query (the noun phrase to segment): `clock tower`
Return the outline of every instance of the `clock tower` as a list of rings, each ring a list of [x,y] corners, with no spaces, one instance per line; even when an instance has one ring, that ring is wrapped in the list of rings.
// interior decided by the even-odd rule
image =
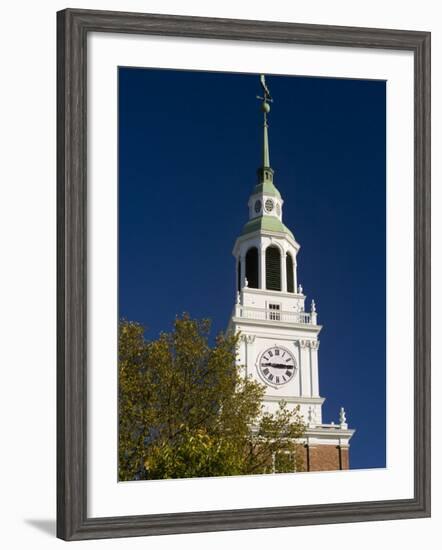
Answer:
[[[318,313],[313,299],[306,309],[306,297],[297,276],[297,258],[300,246],[292,232],[283,223],[283,198],[274,183],[274,172],[270,165],[268,129],[268,117],[272,100],[264,75],[260,75],[263,97],[259,97],[263,114],[263,139],[262,164],[257,173],[257,181],[248,201],[249,217],[234,245],[233,254],[236,260],[237,295],[229,327],[240,334],[238,361],[244,375],[265,384],[264,408],[270,412],[276,411],[279,401],[283,400],[291,407],[299,406],[307,428],[304,439],[304,468],[308,471],[349,469],[349,443],[354,431],[348,428],[344,407],[340,409],[338,422],[324,423],[322,416],[322,405],[325,400],[320,393],[318,364],[319,336],[322,327],[318,322]]]

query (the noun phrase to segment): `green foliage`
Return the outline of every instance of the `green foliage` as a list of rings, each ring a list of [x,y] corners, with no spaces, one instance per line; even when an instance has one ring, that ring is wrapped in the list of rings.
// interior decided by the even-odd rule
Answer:
[[[170,478],[201,477],[241,474],[241,463],[235,451],[235,446],[230,443],[228,439],[215,437],[209,434],[202,428],[191,431],[185,428],[173,445],[168,440],[153,446],[145,463],[145,467],[149,478],[161,479]]]
[[[195,320],[186,315],[176,319],[172,333],[163,333],[154,341],[145,340],[143,327],[135,322],[121,321],[119,329],[119,480],[175,478],[254,474],[276,471],[292,471],[303,468],[297,440],[306,431],[298,411],[289,411],[285,403],[280,403],[279,410],[273,415],[262,412],[264,386],[243,377],[235,363],[239,335],[220,334],[211,348],[208,341],[211,322]]]

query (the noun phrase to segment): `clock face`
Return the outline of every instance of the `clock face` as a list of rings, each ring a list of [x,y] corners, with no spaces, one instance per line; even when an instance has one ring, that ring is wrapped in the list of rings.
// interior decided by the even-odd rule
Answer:
[[[265,208],[267,212],[271,212],[273,210],[274,204],[272,200],[271,199],[267,199],[265,203]]]
[[[279,386],[287,383],[293,378],[296,371],[296,361],[293,355],[286,349],[279,346],[273,346],[262,353],[258,365],[258,371],[262,379],[268,384]]]

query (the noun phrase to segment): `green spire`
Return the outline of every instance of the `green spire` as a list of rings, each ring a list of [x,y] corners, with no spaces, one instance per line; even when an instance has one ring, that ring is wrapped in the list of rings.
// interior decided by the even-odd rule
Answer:
[[[243,228],[241,236],[263,231],[267,232],[284,234],[294,240],[295,240],[293,233],[282,223],[280,210],[278,211],[278,215],[263,208],[262,204],[269,196],[276,199],[276,207],[280,209],[282,204],[281,195],[273,183],[273,178],[274,172],[270,165],[270,161],[268,131],[268,114],[270,111],[270,104],[273,100],[266,84],[264,75],[260,75],[260,80],[263,91],[263,97],[257,96],[262,102],[261,107],[263,114],[263,135],[262,164],[257,172],[258,176],[258,180],[253,190],[251,198],[252,204],[258,203],[258,210],[251,210],[250,214],[250,218]]]
[[[268,134],[268,114],[270,111],[270,103],[273,102],[270,92],[266,84],[264,75],[260,75],[260,81],[263,92],[263,96],[257,96],[258,99],[262,100],[261,109],[263,113],[263,138],[262,161],[262,166],[257,170],[258,180],[256,187],[255,185],[254,194],[263,192],[280,197],[279,192],[273,184],[273,176],[274,172],[270,165],[269,141]]]
[[[270,168],[269,148],[268,135],[268,127],[267,114],[270,110],[270,106],[267,102],[263,102],[262,107],[264,114],[264,125],[263,148],[263,168]]]
[[[262,108],[264,120],[263,131],[263,161],[262,168],[270,168],[269,148],[268,133],[268,121],[267,116],[270,111],[270,105],[269,103],[273,101],[270,94],[269,90],[266,84],[264,75],[260,75],[260,80],[263,91],[263,97],[257,97],[262,100]]]

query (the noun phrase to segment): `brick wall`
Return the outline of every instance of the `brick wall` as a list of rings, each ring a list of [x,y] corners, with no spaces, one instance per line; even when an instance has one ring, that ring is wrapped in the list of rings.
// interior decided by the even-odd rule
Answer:
[[[341,448],[340,446],[332,445],[310,445],[304,447],[304,469],[307,471],[331,471],[349,468],[349,453],[348,448]]]

